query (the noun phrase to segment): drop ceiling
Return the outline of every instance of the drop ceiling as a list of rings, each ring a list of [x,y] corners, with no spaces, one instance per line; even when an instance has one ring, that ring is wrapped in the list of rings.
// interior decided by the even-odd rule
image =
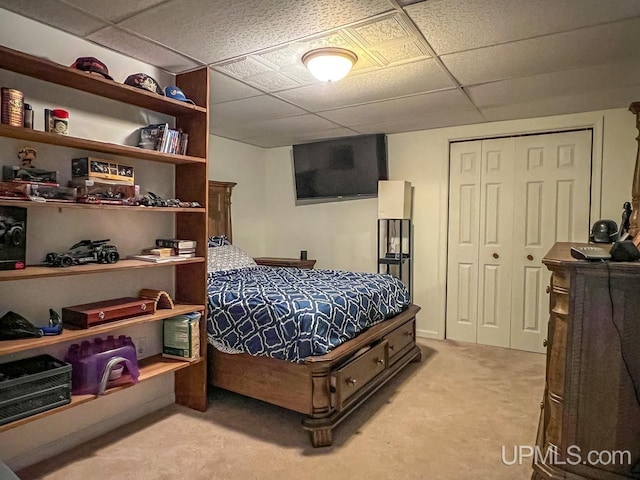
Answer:
[[[307,0],[57,0],[0,0],[0,6],[174,73],[208,66],[211,70],[211,133],[265,148],[366,133],[395,133],[440,127],[623,107],[640,99],[640,0]],[[337,46],[353,50],[359,59],[349,76],[340,82],[325,84],[313,79],[299,60],[304,52],[322,46]]]

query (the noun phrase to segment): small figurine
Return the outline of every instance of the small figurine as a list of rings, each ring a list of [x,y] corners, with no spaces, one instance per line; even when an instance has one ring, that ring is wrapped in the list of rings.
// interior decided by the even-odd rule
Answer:
[[[18,153],[18,157],[21,162],[21,168],[35,168],[35,165],[33,165],[33,161],[37,158],[37,152],[34,148],[26,146],[22,148]]]

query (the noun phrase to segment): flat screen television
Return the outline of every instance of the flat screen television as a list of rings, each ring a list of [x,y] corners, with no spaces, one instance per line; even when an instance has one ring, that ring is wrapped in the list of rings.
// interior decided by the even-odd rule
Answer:
[[[295,181],[296,205],[344,200],[376,197],[378,192],[378,180],[388,180],[386,135],[376,134],[341,138],[293,146],[293,165]]]

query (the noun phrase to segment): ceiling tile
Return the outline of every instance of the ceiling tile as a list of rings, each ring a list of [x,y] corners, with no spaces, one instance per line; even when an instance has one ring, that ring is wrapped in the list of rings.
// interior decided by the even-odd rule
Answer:
[[[458,109],[462,110],[472,108],[471,104],[464,94],[459,90],[449,90],[425,94],[417,95],[352,107],[322,112],[320,115],[341,125],[348,126],[376,123],[388,122],[392,119],[407,119]]]
[[[245,98],[260,95],[262,92],[244,84],[212,69],[210,69],[210,105]]]
[[[585,27],[640,15],[640,3],[636,0],[545,0],[433,0],[406,7],[406,11],[438,55],[466,50]]]
[[[433,59],[429,59],[352,76],[348,76],[339,82],[316,84],[278,93],[279,96],[310,111],[319,111],[328,110],[370,102],[453,87],[453,83]]]
[[[267,95],[262,95],[218,104],[211,108],[211,124],[213,127],[218,126],[243,124],[248,123],[275,118],[286,117],[305,114],[305,111],[289,104],[283,101]]]
[[[36,2],[31,2],[23,0],[0,0],[0,7],[14,12],[18,14],[41,22],[67,32],[80,36],[85,36],[107,25],[107,23],[96,19],[70,6],[55,0],[39,0]],[[27,31],[24,35],[28,35]]]
[[[295,116],[247,123],[237,127],[236,131],[242,131],[244,138],[259,137],[273,135],[289,135],[314,132],[333,128],[337,128],[341,126],[320,117],[309,114]],[[225,126],[224,129],[231,129],[231,127]]]
[[[616,108],[625,108],[640,97],[640,85],[599,91],[597,95],[590,93],[584,93],[540,100],[528,101],[520,103],[480,109],[488,121],[507,120],[565,114]]]
[[[577,94],[633,85],[640,84],[640,64],[624,63],[601,65],[513,79],[504,80],[465,88],[474,104],[479,108],[493,107],[520,103],[524,100],[530,101]]]
[[[472,124],[485,122],[483,116],[475,110],[463,110],[461,111],[449,112],[426,116],[411,118],[404,118],[391,120],[383,122],[354,126],[350,128],[363,134],[386,133],[388,134],[431,129],[450,126]]]
[[[173,0],[125,20],[122,25],[145,36],[174,47],[185,54],[208,63],[212,63],[281,44],[361,20],[392,9],[389,0],[328,0],[321,2],[310,0],[298,0],[294,2],[281,0],[254,0],[217,2],[213,4],[199,0]]]
[[[289,134],[283,134],[275,136],[255,137],[244,139],[243,142],[259,146],[265,148],[269,148],[287,146],[314,141],[352,136],[358,135],[358,132],[345,128],[333,128],[325,130],[288,135]]]
[[[142,61],[159,67],[173,73],[178,73],[193,69],[202,65],[175,52],[158,45],[154,43],[140,38],[116,27],[111,26],[100,30],[88,36],[88,39],[106,47]]]
[[[313,36],[276,47],[217,63],[211,66],[217,70],[264,91],[275,92],[321,83],[312,76],[302,62],[303,55],[308,51],[328,46],[348,49],[356,54],[358,59],[351,72],[350,76],[378,70],[386,66],[429,58],[429,54],[423,41],[415,35],[404,19],[397,12],[354,24],[351,27]]]
[[[144,10],[152,7],[167,0],[111,0],[107,1],[103,0],[61,0],[67,3],[80,8],[86,12],[113,22],[117,22],[122,20]]]
[[[522,76],[527,76],[585,66],[624,61],[636,61],[638,57],[638,45],[640,45],[640,19],[622,22],[584,29],[506,44],[483,48],[471,51],[442,56],[443,63],[462,85],[468,85]]]

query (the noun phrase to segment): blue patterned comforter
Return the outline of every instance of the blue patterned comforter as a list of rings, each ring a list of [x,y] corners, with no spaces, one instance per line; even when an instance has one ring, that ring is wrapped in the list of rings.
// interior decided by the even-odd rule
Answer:
[[[208,315],[207,326],[209,337],[228,348],[245,352],[254,355],[262,355],[294,362],[302,362],[306,356],[324,355],[337,346],[377,323],[400,312],[410,303],[407,289],[400,281],[388,275],[327,270],[308,270],[259,266],[224,272],[209,273],[208,282]]]

